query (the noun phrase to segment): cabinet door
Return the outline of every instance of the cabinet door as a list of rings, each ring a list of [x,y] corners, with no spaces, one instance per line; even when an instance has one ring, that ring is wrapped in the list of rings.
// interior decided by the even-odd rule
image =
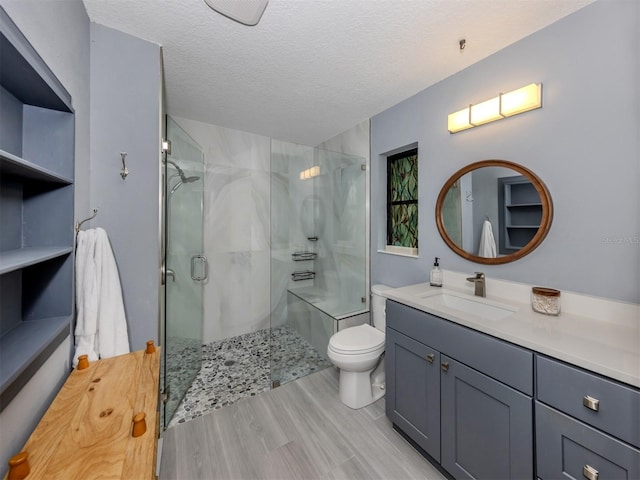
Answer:
[[[532,402],[531,398],[464,365],[441,354],[442,450],[442,466],[457,479],[518,479],[533,478],[533,431]]]
[[[386,413],[393,423],[411,438],[431,456],[438,461],[440,460],[440,356],[439,352],[392,329],[386,329]]]
[[[609,479],[640,479],[640,451],[541,403],[536,402],[536,426],[537,472],[540,479],[568,479],[595,478],[604,480]]]

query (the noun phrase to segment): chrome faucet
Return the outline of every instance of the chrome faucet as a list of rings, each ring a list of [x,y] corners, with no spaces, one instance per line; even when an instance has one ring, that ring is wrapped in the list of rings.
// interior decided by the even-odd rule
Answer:
[[[475,283],[475,296],[486,297],[485,278],[484,273],[480,272],[475,272],[475,277],[467,277],[467,281]]]

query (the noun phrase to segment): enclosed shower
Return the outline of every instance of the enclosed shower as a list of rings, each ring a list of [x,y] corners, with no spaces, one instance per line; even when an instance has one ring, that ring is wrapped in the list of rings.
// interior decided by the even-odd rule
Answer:
[[[325,353],[329,337],[338,329],[368,320],[366,232],[366,162],[365,158],[280,141],[179,118],[167,118],[167,136],[170,146],[163,159],[164,253],[163,371],[164,429],[330,366]]]

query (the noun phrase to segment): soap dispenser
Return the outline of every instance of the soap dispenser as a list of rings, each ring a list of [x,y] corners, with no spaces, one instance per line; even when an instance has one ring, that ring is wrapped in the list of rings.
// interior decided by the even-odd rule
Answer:
[[[430,285],[437,287],[442,287],[442,281],[443,275],[439,265],[439,257],[435,257],[434,265],[430,272]]]

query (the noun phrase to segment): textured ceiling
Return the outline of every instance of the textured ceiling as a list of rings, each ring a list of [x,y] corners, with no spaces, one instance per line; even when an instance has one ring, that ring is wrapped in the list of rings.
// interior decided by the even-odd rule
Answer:
[[[593,0],[271,0],[257,26],[250,27],[239,24],[211,10],[203,0],[83,0],[92,21],[159,44],[163,47],[168,114],[174,115],[308,145],[316,145],[586,5]],[[462,54],[457,44],[462,37],[468,41]]]

